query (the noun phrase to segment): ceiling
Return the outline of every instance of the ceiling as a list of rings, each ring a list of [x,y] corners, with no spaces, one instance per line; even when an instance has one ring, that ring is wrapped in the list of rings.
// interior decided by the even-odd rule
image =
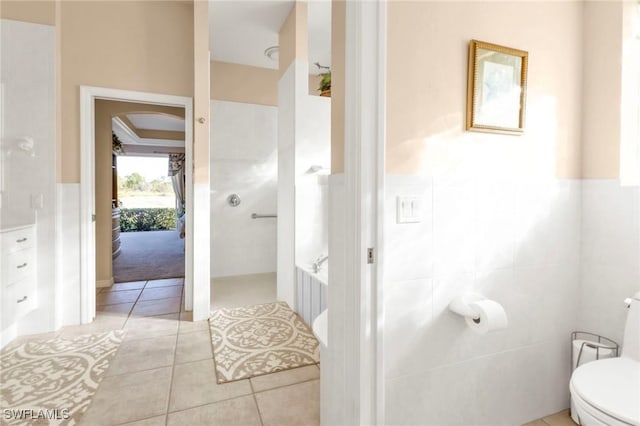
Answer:
[[[136,129],[147,130],[172,131],[178,131],[185,132],[185,122],[182,118],[166,114],[156,113],[129,113],[125,115],[135,127]]]
[[[210,43],[212,60],[276,69],[279,62],[271,60],[264,55],[264,49],[278,44],[278,33],[294,4],[294,0],[210,0]],[[313,74],[320,73],[314,65],[315,61],[327,66],[331,66],[331,0],[312,0],[308,3],[309,71]]]
[[[169,153],[184,153],[184,140],[185,120],[181,117],[160,113],[125,113],[112,118],[112,130],[123,143],[124,155],[163,155]],[[154,137],[147,137],[150,133]]]

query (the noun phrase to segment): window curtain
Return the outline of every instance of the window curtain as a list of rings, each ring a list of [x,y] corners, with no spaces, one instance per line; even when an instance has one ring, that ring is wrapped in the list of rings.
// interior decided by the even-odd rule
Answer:
[[[185,174],[184,170],[185,158],[185,154],[169,154],[169,160],[168,175],[171,176],[174,192],[176,196],[176,212],[178,217],[181,217],[185,212]]]

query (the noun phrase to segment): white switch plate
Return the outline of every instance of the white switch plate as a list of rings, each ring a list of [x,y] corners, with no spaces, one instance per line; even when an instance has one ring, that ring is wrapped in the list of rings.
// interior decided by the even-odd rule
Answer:
[[[404,196],[397,196],[396,201],[396,221],[398,224],[411,223],[421,223],[422,207],[422,201],[421,197],[413,195],[406,195]]]
[[[31,197],[31,207],[34,209],[41,209],[44,207],[44,203],[43,194],[32,194]]]

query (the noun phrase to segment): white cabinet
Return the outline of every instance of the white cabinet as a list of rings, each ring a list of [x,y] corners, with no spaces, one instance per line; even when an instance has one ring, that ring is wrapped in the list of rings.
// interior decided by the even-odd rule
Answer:
[[[2,306],[2,330],[6,329],[28,313],[37,308],[37,294],[36,241],[35,225],[29,225],[24,227],[1,231],[0,236],[2,248],[1,258],[2,268],[1,302]]]

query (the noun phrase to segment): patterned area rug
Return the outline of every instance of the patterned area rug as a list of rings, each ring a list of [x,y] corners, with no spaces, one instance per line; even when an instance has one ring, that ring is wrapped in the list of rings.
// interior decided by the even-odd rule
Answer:
[[[265,304],[248,306],[237,308],[222,309],[215,311],[210,319],[211,336],[218,384],[318,363],[319,359],[318,342],[310,329],[284,301]]]
[[[86,335],[71,339],[58,338],[11,345],[0,353],[0,401],[2,424],[15,425],[39,424],[48,425],[75,425],[88,407],[124,336],[125,331],[111,331],[105,333]]]

